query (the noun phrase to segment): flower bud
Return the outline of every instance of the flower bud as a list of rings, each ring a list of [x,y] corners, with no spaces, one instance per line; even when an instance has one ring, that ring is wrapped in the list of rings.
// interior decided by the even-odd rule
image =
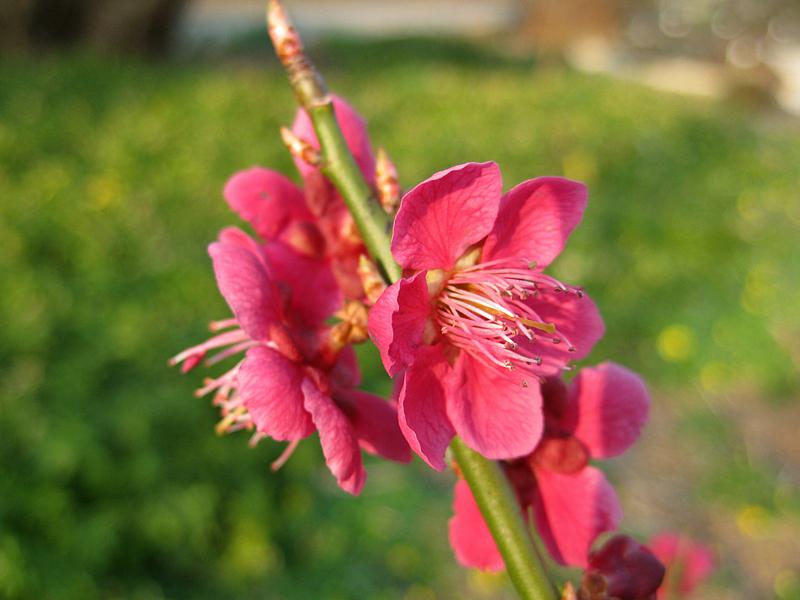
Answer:
[[[280,133],[283,141],[292,156],[303,161],[310,166],[317,167],[321,164],[321,156],[319,150],[313,147],[309,142],[298,137],[288,128],[282,126]]]
[[[398,209],[400,200],[400,192],[397,171],[395,166],[384,149],[380,148],[377,152],[375,178],[379,201],[384,210],[392,216]]]
[[[374,304],[387,287],[376,266],[371,260],[364,255],[360,255],[357,271],[362,283],[365,295],[369,305]]]

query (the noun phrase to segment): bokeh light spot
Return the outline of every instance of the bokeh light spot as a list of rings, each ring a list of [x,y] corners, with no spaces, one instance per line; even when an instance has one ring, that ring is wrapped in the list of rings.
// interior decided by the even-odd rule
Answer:
[[[693,355],[695,348],[695,336],[693,332],[689,327],[679,324],[674,324],[663,329],[658,336],[657,345],[659,353],[663,359],[672,362],[680,362],[685,361]]]

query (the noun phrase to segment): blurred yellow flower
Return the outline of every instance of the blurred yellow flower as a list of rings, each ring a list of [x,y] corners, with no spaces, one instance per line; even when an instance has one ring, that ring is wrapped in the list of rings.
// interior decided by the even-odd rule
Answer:
[[[695,336],[693,331],[689,327],[679,324],[674,324],[663,329],[658,336],[657,345],[659,353],[663,359],[672,362],[681,362],[686,360],[691,357],[695,349]]]
[[[768,511],[764,507],[757,505],[747,505],[740,510],[736,517],[736,524],[741,533],[748,537],[753,538],[763,537],[771,523],[771,517]]]

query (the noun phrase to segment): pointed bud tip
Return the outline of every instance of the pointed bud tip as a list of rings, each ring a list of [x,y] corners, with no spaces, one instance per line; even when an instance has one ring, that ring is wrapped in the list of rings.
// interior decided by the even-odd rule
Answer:
[[[301,160],[312,167],[318,167],[322,162],[320,151],[309,142],[296,136],[293,131],[286,127],[280,127],[280,134],[285,145],[294,158]]]

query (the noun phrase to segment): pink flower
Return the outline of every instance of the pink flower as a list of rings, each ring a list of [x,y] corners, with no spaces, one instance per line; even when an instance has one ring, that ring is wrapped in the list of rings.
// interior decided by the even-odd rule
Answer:
[[[648,546],[657,557],[663,562],[667,569],[667,574],[663,585],[658,592],[658,599],[677,598],[689,595],[711,575],[714,570],[714,556],[711,549],[684,536],[671,532],[664,532],[650,539]]]
[[[604,363],[595,367],[582,369],[568,388],[559,378],[547,378],[541,388],[544,402],[545,432],[536,449],[527,457],[504,463],[506,473],[517,494],[524,516],[532,509],[536,528],[553,558],[563,564],[586,567],[590,547],[599,534],[616,528],[622,517],[617,496],[601,471],[588,465],[589,459],[615,457],[631,446],[638,437],[649,413],[649,398],[644,384],[637,375],[613,363]],[[460,480],[456,486],[453,517],[450,522],[450,541],[458,559],[463,565],[495,571],[505,568],[502,559],[466,483]]]
[[[214,330],[229,329],[176,356],[172,363],[183,362],[184,371],[198,364],[211,349],[221,351],[206,362],[213,364],[229,356],[245,352],[246,356],[222,376],[207,381],[197,395],[215,392],[215,404],[221,405],[223,418],[218,430],[255,429],[253,444],[264,437],[290,441],[289,453],[298,441],[318,430],[326,463],[343,490],[355,494],[359,493],[366,478],[359,448],[392,460],[407,461],[411,455],[398,428],[394,406],[378,397],[356,390],[360,378],[353,350],[332,348],[329,328],[323,323],[341,302],[341,296],[327,264],[299,254],[280,241],[261,245],[239,230],[231,228],[221,232],[219,241],[209,247],[219,287],[235,317],[212,325]]]
[[[578,596],[578,600],[655,600],[657,590],[663,580],[665,571],[664,567],[649,549],[627,536],[618,534],[609,539],[600,549],[591,553]]]
[[[358,257],[366,252],[351,215],[336,190],[318,169],[296,158],[296,164],[305,181],[303,190],[279,172],[257,166],[237,173],[225,185],[224,196],[230,207],[252,226],[255,232],[264,240],[279,240],[306,256],[328,260],[346,299],[360,299],[364,294],[357,272]],[[364,121],[352,107],[340,98],[334,96],[334,106],[347,141],[369,182],[373,180],[375,162]],[[299,109],[292,131],[316,148],[320,147],[305,111]]]
[[[411,447],[434,469],[443,469],[445,448],[456,433],[470,446],[488,458],[505,459],[530,454],[540,437],[543,427],[538,379],[559,373],[570,359],[583,359],[603,333],[603,323],[593,303],[578,290],[568,287],[542,272],[561,251],[569,235],[580,219],[586,203],[586,189],[582,184],[553,176],[526,181],[503,195],[499,167],[492,162],[463,164],[435,174],[404,195],[394,225],[392,253],[404,270],[404,277],[386,290],[370,312],[369,330],[390,376],[401,376],[398,412],[401,427]]]

